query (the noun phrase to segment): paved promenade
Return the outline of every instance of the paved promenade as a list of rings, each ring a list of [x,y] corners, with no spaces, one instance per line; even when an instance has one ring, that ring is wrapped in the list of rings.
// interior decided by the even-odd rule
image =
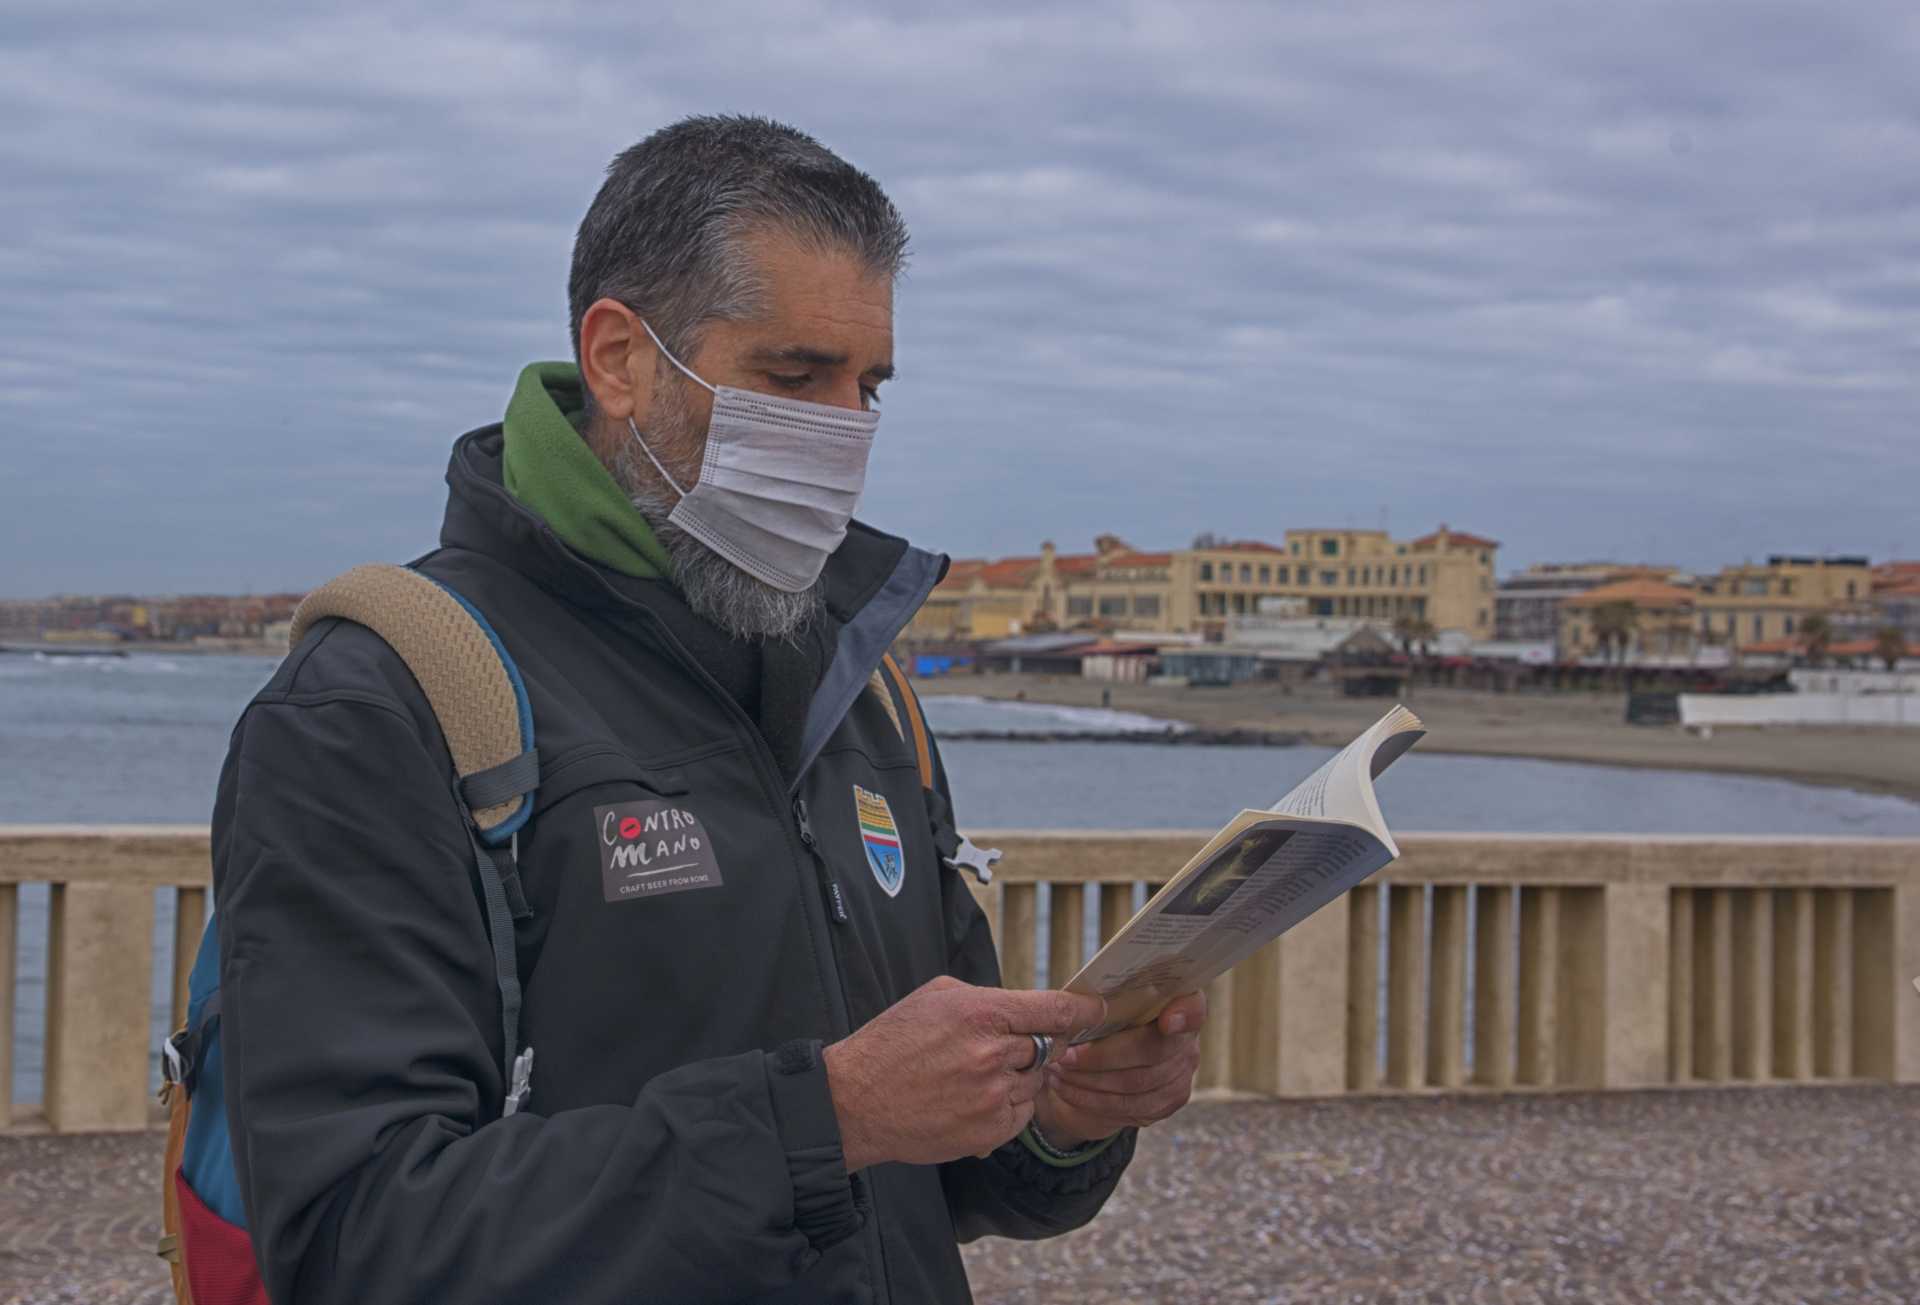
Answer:
[[[1856,1088],[1199,1105],[1148,1135],[1141,1158],[1102,1217],[1090,1230],[1046,1244],[987,1243],[966,1253],[982,1303],[1052,1305],[1070,1302],[1912,1302],[1920,1300],[1920,1089]],[[0,1302],[156,1303],[169,1299],[153,1244],[159,1135],[129,1137],[0,1137]]]

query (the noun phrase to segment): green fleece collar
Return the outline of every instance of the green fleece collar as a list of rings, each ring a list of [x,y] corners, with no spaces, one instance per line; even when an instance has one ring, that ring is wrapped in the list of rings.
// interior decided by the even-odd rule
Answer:
[[[576,366],[563,362],[537,362],[523,368],[504,415],[503,486],[521,503],[541,517],[570,549],[621,574],[644,579],[660,579],[669,574],[669,558],[648,524],[588,446],[575,425],[585,411],[585,390]]]

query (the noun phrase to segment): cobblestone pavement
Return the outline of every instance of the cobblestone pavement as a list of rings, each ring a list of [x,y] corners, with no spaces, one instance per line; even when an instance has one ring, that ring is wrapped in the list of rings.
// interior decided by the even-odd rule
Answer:
[[[1145,1136],[1140,1157],[1105,1212],[1088,1230],[1043,1244],[982,1243],[965,1254],[982,1305],[1063,1305],[1067,1302],[1920,1302],[1920,1089],[1852,1088],[1199,1104]],[[162,1265],[153,1257],[160,1136],[0,1139],[0,1303],[80,1302],[105,1305],[168,1300]]]

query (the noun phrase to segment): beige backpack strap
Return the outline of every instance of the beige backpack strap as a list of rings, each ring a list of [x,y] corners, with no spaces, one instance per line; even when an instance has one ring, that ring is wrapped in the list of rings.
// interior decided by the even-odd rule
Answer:
[[[361,565],[312,591],[295,611],[290,640],[296,646],[309,628],[324,617],[344,618],[373,630],[399,655],[423,690],[443,733],[461,783],[461,792],[483,839],[492,846],[506,841],[527,819],[539,774],[530,706],[514,663],[482,615],[456,593],[419,572],[396,565]]]

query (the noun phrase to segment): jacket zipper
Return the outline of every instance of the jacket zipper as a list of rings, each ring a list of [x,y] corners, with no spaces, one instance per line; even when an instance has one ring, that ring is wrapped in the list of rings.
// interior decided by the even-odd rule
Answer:
[[[849,920],[842,889],[827,863],[813,832],[805,798],[794,797],[792,806],[800,839],[810,856],[816,869],[829,913],[836,924],[846,926]]]

